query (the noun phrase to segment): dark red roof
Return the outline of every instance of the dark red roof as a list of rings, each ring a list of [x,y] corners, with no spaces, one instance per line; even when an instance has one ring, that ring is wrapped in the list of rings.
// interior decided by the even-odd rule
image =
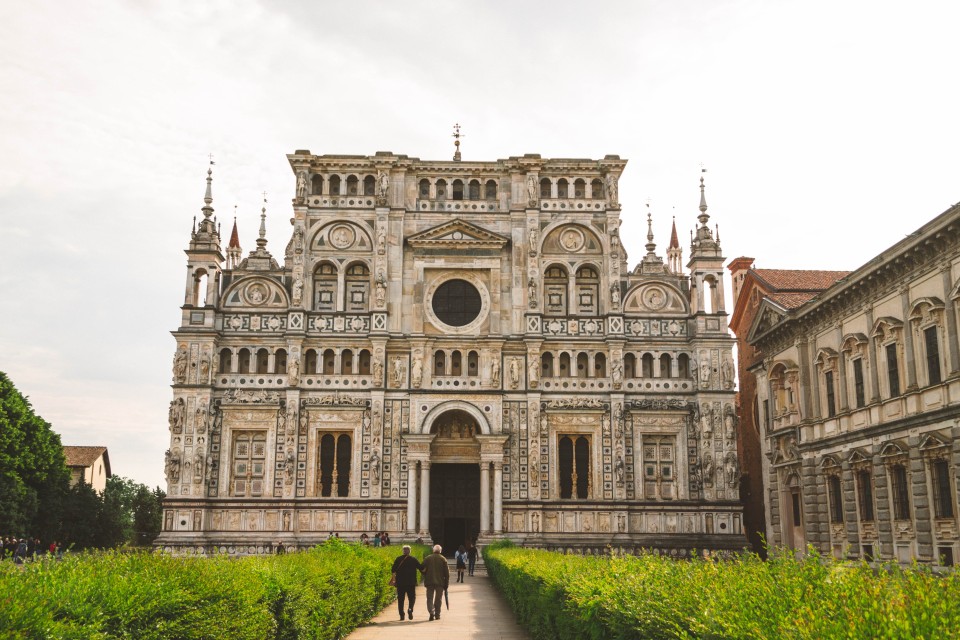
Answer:
[[[110,466],[106,446],[63,446],[63,447],[67,467],[90,467],[99,457],[103,456],[108,475],[110,475]]]
[[[753,274],[773,292],[808,292],[817,293],[825,290],[852,272],[848,271],[802,270],[769,269],[753,269]],[[806,300],[813,296],[809,295]]]
[[[239,239],[236,221],[235,219],[232,231],[229,244],[228,246],[231,248],[240,248],[240,244]]]
[[[677,232],[676,228],[675,219],[673,222],[670,243],[668,248],[671,249],[679,248],[679,244]]]

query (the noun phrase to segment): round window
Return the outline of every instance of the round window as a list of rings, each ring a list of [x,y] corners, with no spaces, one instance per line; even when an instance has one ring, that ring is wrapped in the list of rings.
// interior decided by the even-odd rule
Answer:
[[[481,311],[482,305],[481,295],[475,287],[467,281],[459,279],[453,279],[445,282],[439,286],[433,294],[432,303],[433,312],[440,321],[452,327],[463,327],[476,319]]]

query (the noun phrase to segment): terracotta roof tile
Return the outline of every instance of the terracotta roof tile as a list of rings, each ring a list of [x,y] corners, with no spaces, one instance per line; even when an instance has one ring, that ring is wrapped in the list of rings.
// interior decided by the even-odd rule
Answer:
[[[106,453],[108,447],[100,446],[63,446],[67,467],[87,467],[91,465],[102,455]]]
[[[801,270],[769,269],[752,269],[756,276],[773,291],[818,292],[825,290],[850,273],[849,271]]]
[[[808,291],[806,292],[775,292],[767,295],[767,297],[778,304],[782,307],[788,310],[798,308],[810,300],[817,295],[818,291]]]

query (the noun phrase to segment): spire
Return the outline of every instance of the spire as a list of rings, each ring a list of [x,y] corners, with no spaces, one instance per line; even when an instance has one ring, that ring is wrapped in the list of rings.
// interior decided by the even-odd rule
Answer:
[[[265,221],[266,215],[266,210],[265,206],[267,202],[266,197],[266,191],[264,193],[263,205],[261,211],[261,221],[259,229],[259,236],[256,242],[258,250],[263,250],[267,245]]]
[[[709,220],[709,216],[706,212],[708,207],[705,198],[705,191],[704,176],[701,174],[700,183],[700,202],[699,209],[701,213],[698,217],[698,219],[704,227]],[[701,172],[702,174],[706,173],[706,169],[702,167]]]
[[[701,167],[700,190],[700,202],[699,207],[700,213],[697,218],[700,224],[692,234],[691,247],[691,260],[697,257],[714,256],[720,256],[720,251],[719,239],[714,237],[714,232],[710,229],[708,224],[710,217],[707,211],[707,205],[705,195],[705,183],[703,174],[706,174],[706,169]]]
[[[676,226],[675,219],[675,215],[673,218],[671,236],[670,243],[668,249],[678,249],[680,248]]]
[[[671,238],[667,252],[668,262],[668,267],[671,272],[675,274],[682,274],[682,250],[679,243],[676,227],[675,216],[672,223]]]
[[[654,242],[654,235],[652,229],[652,215],[649,210],[649,203],[647,204],[648,212],[648,224],[647,243],[645,246],[648,256],[654,256],[655,254],[656,245]]]
[[[204,198],[204,207],[201,209],[206,220],[209,220],[214,211],[212,204],[212,167],[214,163],[212,154],[210,154],[210,159],[207,173],[206,184],[206,188]]]
[[[455,153],[452,159],[457,162],[461,161],[460,144],[460,138],[466,135],[460,133],[460,125],[457,123],[453,126],[454,132],[452,135],[455,139]]]
[[[236,214],[234,217],[234,222],[229,243],[228,248],[240,248],[239,236],[238,231]]]

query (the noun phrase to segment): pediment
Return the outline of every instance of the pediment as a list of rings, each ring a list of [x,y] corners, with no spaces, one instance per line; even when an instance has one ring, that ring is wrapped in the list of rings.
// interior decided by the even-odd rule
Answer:
[[[508,238],[492,232],[479,226],[458,218],[426,230],[411,236],[407,239],[409,245],[416,248],[463,248],[500,249],[508,243]]]
[[[234,308],[287,308],[289,303],[285,289],[277,282],[271,278],[255,277],[247,277],[234,282],[223,295],[223,306]]]
[[[748,334],[748,341],[752,342],[760,336],[766,333],[786,319],[788,311],[765,297],[761,302],[750,330]]]

